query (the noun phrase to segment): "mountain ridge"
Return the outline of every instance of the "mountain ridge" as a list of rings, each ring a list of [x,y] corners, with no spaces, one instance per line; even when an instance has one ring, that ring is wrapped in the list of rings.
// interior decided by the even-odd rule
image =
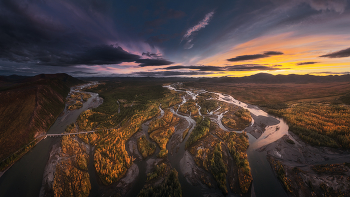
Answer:
[[[65,74],[43,74],[32,77],[24,77],[12,76],[8,78],[6,84],[0,92],[0,117],[2,120],[0,124],[1,129],[0,134],[0,160],[4,159],[34,139],[39,133],[45,133],[54,122],[65,107],[65,99],[69,92],[71,86],[84,82]]]

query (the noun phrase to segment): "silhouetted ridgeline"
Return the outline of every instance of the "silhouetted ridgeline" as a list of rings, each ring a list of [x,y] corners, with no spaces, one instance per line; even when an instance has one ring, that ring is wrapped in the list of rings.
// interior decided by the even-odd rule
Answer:
[[[254,75],[243,77],[231,77],[209,78],[191,78],[187,77],[183,78],[179,77],[169,77],[165,78],[161,77],[79,77],[79,79],[89,81],[121,81],[125,82],[129,81],[132,82],[136,81],[159,82],[165,83],[178,82],[191,82],[189,81],[198,82],[226,83],[263,83],[267,84],[280,83],[318,83],[341,82],[350,82],[350,74],[344,75],[317,76],[313,75],[298,75],[294,74],[286,75],[273,75],[266,73],[260,73]]]
[[[33,77],[17,76],[18,75],[6,76],[0,76],[0,151],[0,160],[2,160],[10,155],[34,139],[34,136],[40,132],[46,132],[55,121],[64,108],[65,99],[70,90],[70,86],[76,85],[84,82],[65,74],[42,74]]]
[[[199,79],[199,82],[225,83],[271,83],[269,84],[278,83],[319,83],[340,82],[350,82],[350,74],[337,76],[337,75],[324,76],[306,75],[297,75],[293,74],[287,75],[273,75],[265,73],[260,73],[255,75],[243,77],[232,77],[210,78],[203,78]]]

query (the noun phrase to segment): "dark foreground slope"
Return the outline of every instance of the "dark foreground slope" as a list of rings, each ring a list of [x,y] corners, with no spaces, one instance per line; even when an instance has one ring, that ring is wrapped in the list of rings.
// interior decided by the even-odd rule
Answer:
[[[32,77],[23,77],[17,76],[1,77],[0,82],[1,86],[0,93],[0,161],[7,157],[30,142],[40,133],[46,132],[48,129],[54,122],[64,108],[65,98],[70,91],[69,87],[83,82],[66,74],[59,74],[45,75],[43,74]]]

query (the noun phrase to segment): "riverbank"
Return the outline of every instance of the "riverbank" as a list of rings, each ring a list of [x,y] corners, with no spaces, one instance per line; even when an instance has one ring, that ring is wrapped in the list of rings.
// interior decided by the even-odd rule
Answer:
[[[19,160],[27,153],[33,148],[42,140],[45,138],[42,136],[40,137],[38,137],[24,147],[14,153],[13,154],[13,155],[8,157],[12,157],[14,155],[18,155],[14,157],[16,157],[16,159],[12,160],[11,163],[6,166],[4,170],[0,171],[0,177],[8,170]],[[19,152],[23,150],[25,151],[21,152]],[[5,161],[6,161],[6,159],[2,160]],[[20,153],[19,154],[19,155],[16,154]]]
[[[62,148],[68,149],[66,147],[62,147],[61,139],[60,141],[53,145],[51,150],[50,155],[45,168],[42,181],[42,185],[39,196],[43,197],[44,196],[53,196],[55,193],[53,186],[55,180],[57,165],[62,165],[68,161],[66,160],[72,160],[71,163],[75,163],[72,159],[76,156],[62,153]],[[95,81],[94,83],[91,83],[79,86],[73,87],[72,86],[71,91],[68,96],[69,98],[73,94],[82,93],[91,95],[86,99],[80,99],[83,103],[81,107],[73,110],[68,109],[71,104],[71,99],[67,99],[67,101],[65,109],[61,116],[60,122],[71,119],[75,114],[74,112],[84,106],[84,108],[89,109],[97,107],[103,102],[103,99],[99,97],[96,93],[84,92],[82,90],[88,87],[98,85]],[[66,136],[75,142],[82,146],[83,155],[84,153],[89,161],[89,155],[90,151],[92,151],[94,147],[90,144],[85,144],[82,140],[77,137],[72,137]],[[62,185],[63,183],[56,180],[57,182],[56,184]],[[91,98],[90,102],[86,102],[90,99]],[[87,134],[81,134],[84,135],[89,135]],[[85,164],[88,166],[88,163]]]
[[[56,143],[58,144],[53,145],[51,150],[49,159],[46,165],[43,177],[42,185],[39,196],[41,197],[48,196],[52,196],[54,195],[53,188],[54,178],[57,164],[58,164],[60,159],[60,154],[61,148],[60,143]]]
[[[289,134],[284,136],[275,142],[260,148],[259,151],[266,151],[268,159],[275,173],[276,177],[285,176],[286,183],[280,178],[282,184],[288,186],[284,186],[291,196],[298,196],[325,195],[328,190],[334,190],[335,192],[339,191],[340,193],[349,194],[350,188],[347,178],[350,174],[350,167],[342,166],[344,172],[340,173],[331,171],[331,166],[326,166],[327,170],[323,173],[315,171],[314,169],[321,165],[330,165],[339,164],[344,165],[345,162],[350,162],[350,152],[345,150],[323,147],[316,147],[305,143],[297,136],[291,132]],[[326,184],[327,188],[322,189]],[[339,193],[333,193],[334,195]]]

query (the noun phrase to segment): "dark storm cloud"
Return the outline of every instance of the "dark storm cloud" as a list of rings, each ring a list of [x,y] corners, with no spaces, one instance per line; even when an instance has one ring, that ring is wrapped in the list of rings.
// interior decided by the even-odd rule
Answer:
[[[257,59],[269,57],[275,55],[280,55],[284,54],[283,52],[273,51],[268,51],[261,54],[259,54],[247,55],[237,56],[234,58],[227,59],[227,61],[235,62],[240,61],[252,60]]]
[[[74,76],[75,75],[93,75],[100,74],[96,72],[92,72],[78,71],[72,71],[74,72],[69,72],[69,74]]]
[[[187,69],[192,69],[197,70],[201,72],[214,71],[257,71],[262,70],[260,71],[269,70],[280,70],[282,69],[278,68],[275,67],[280,65],[269,66],[257,64],[245,64],[241,65],[237,65],[221,67],[217,66],[184,66],[180,65],[176,66],[170,66],[162,69],[168,70]]]
[[[268,55],[260,54],[256,54],[254,55],[246,55],[238,56],[234,58],[227,59],[227,60],[232,62],[239,61],[253,60],[256,59],[268,57]]]
[[[174,62],[169,61],[164,59],[139,59],[134,62],[136,63],[140,63],[139,66],[142,67],[151,66],[155,66],[170,65],[174,63]]]
[[[224,67],[212,66],[185,66],[180,65],[176,66],[170,66],[163,69],[169,70],[184,69],[193,69],[201,71],[224,71],[225,69]]]
[[[97,46],[99,47],[90,48],[74,61],[72,63],[76,65],[82,64],[89,65],[110,64],[118,64],[124,62],[132,62],[139,58],[139,56],[127,52],[120,47],[108,46]]]
[[[93,1],[75,1],[67,2],[63,0],[58,0],[54,2],[48,1],[39,2],[37,1],[27,3],[14,0],[12,1],[0,1],[0,59],[15,62],[22,62],[55,65],[64,64],[62,65],[85,64],[90,65],[93,61],[90,56],[98,56],[97,62],[109,62],[127,60],[138,58],[135,56],[124,52],[119,48],[114,48],[107,46],[100,47],[101,43],[101,38],[111,36],[100,26],[105,23],[103,19],[95,19],[93,16],[101,14],[101,12],[105,13],[107,9],[106,2],[100,3]],[[116,58],[106,57],[113,54],[117,56]],[[56,11],[50,12],[51,8]],[[104,52],[108,53],[105,55],[101,54]],[[52,8],[56,5],[57,9]],[[91,54],[95,52],[99,54]],[[96,26],[99,25],[99,30]]]
[[[36,58],[41,61],[38,63],[44,65],[63,66],[84,65],[93,65],[114,64],[118,64],[124,62],[133,62],[139,59],[140,56],[129,53],[124,50],[118,46],[111,46],[104,45],[100,46],[92,47],[78,54],[69,54],[65,53],[55,54],[49,54],[42,57]]]
[[[184,76],[201,75],[206,75],[211,73],[206,73],[195,71],[186,72],[174,71],[161,71],[159,72],[136,72],[132,73],[133,76],[138,75],[136,76],[141,76],[146,77],[144,76],[157,77],[161,77],[178,76]]]
[[[144,52],[143,51],[142,56],[146,56],[152,58],[160,58],[161,56],[161,55],[153,53],[148,52]]]
[[[343,50],[342,50],[332,53],[320,56],[321,57],[336,58],[349,57],[350,55],[350,48],[348,48]]]
[[[300,62],[295,65],[307,65],[319,63],[320,62]]]
[[[241,65],[227,66],[225,67],[227,71],[255,71],[272,70],[281,70],[280,68],[272,67],[256,64],[245,64]],[[287,68],[282,68],[285,69],[289,69]]]
[[[49,1],[45,2],[23,3],[15,0],[13,1],[0,1],[0,59],[6,61],[21,63],[28,63],[38,65],[60,66],[93,65],[118,64],[125,62],[135,62],[140,63],[140,66],[152,66],[169,65],[173,63],[163,58],[160,59],[161,55],[148,52],[141,54],[147,56],[152,59],[143,59],[138,55],[126,51],[118,45],[109,45],[105,44],[104,40],[114,40],[116,34],[108,17],[108,0],[103,3],[99,3],[93,0],[87,1],[82,1],[78,0],[72,1],[58,0],[54,2]],[[173,10],[169,10],[163,14],[168,18],[177,18],[183,16],[182,12]],[[48,11],[56,6],[53,14]],[[123,38],[122,33],[117,36]]]
[[[285,54],[283,52],[275,51],[268,51],[263,54],[269,56],[276,55],[280,55]]]

